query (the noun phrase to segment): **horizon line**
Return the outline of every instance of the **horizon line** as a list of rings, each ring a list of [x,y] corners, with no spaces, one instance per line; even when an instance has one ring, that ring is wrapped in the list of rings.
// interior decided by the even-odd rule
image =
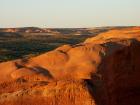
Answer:
[[[101,26],[87,27],[46,27],[32,26],[24,26],[10,27],[0,27],[0,29],[13,28],[43,28],[41,29],[45,28],[49,28],[47,29],[54,28],[61,29],[62,28],[66,29],[77,28],[94,28],[107,27],[140,27],[140,25],[114,25],[110,26],[112,25],[108,26],[109,25],[105,26]]]

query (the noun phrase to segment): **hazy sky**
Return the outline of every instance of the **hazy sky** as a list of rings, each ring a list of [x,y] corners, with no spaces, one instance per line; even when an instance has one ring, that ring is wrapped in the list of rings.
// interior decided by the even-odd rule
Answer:
[[[106,26],[135,25],[140,25],[140,0],[0,0],[0,27],[20,27],[24,26],[49,27],[89,27],[102,26]]]

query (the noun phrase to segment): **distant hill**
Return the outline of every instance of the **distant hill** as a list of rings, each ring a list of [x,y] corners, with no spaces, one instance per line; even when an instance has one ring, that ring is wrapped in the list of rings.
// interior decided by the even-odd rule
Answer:
[[[126,27],[121,26],[118,26],[114,27],[103,27],[87,28],[43,28],[33,27],[29,27],[13,28],[0,28],[0,32],[13,33],[52,33],[53,35],[64,34],[68,35],[66,34],[81,35],[89,35],[99,31],[106,31],[111,29],[115,29],[128,28],[128,26]]]

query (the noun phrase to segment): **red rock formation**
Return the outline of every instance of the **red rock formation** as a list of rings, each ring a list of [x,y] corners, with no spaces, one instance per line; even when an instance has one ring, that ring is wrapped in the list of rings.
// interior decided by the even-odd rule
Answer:
[[[88,39],[83,43],[75,45],[65,45],[58,48],[54,50],[41,55],[30,59],[27,61],[20,60],[12,61],[0,64],[0,81],[5,84],[9,81],[13,81],[16,83],[16,86],[10,86],[13,87],[17,87],[17,89],[13,89],[11,93],[9,93],[8,88],[6,94],[6,90],[2,90],[5,85],[0,86],[1,90],[5,91],[0,96],[1,102],[14,102],[18,103],[17,100],[22,97],[23,101],[25,97],[31,96],[35,97],[39,96],[47,98],[44,102],[48,104],[55,105],[139,105],[140,103],[139,99],[140,99],[139,91],[140,85],[140,70],[140,41],[139,43],[140,36],[140,32],[139,28],[129,28],[127,29],[113,30],[98,35],[98,36]],[[41,82],[43,81],[49,83],[42,86]],[[26,84],[24,89],[20,87],[24,84]],[[46,92],[46,96],[44,96],[44,92]],[[21,82],[15,82],[17,80]],[[35,85],[31,85],[35,83]]]
[[[17,32],[17,29],[15,28],[9,28],[4,31],[6,32]]]

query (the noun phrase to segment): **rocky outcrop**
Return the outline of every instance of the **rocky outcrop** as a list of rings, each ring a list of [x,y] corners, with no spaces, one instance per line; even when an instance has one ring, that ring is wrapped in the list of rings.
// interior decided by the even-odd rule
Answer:
[[[1,102],[12,102],[19,103],[15,101],[22,97],[21,103],[26,98],[29,96],[34,97],[40,96],[43,100],[45,96],[45,100],[43,101],[49,105],[139,105],[140,103],[138,99],[140,98],[139,92],[140,84],[140,70],[140,41],[139,43],[140,35],[140,28],[126,28],[128,29],[112,30],[108,32],[102,33],[95,37],[87,39],[84,43],[82,43],[75,45],[65,45],[58,48],[54,50],[33,58],[26,60],[19,60],[11,61],[4,63],[0,63],[0,79],[2,83],[0,87],[2,91],[0,97]],[[2,88],[6,85],[7,87],[9,81],[13,81],[16,85],[9,88]],[[42,81],[43,82],[48,83],[42,85]],[[44,92],[46,92],[45,95],[44,97]],[[35,83],[36,85],[32,85]]]

